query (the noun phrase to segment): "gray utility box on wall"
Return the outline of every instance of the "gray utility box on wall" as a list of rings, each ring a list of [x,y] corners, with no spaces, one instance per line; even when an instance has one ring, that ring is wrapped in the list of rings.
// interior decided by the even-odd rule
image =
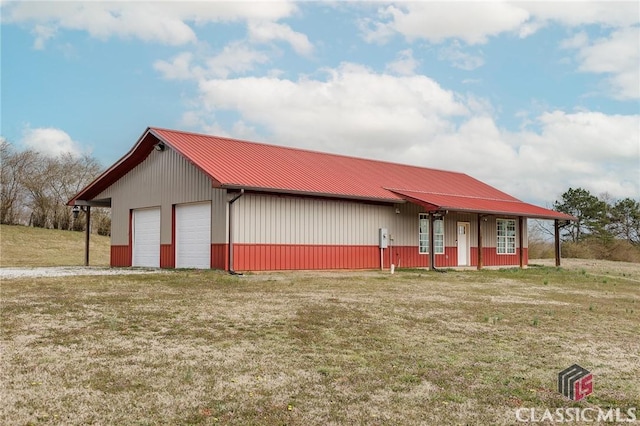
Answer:
[[[388,248],[389,238],[388,229],[386,228],[380,228],[379,231],[379,248],[383,249]]]

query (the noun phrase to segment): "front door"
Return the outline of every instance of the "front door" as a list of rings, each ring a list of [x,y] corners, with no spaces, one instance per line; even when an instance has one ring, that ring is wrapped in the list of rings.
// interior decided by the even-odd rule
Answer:
[[[457,248],[458,266],[469,266],[470,252],[470,234],[469,236],[470,222],[457,222]]]

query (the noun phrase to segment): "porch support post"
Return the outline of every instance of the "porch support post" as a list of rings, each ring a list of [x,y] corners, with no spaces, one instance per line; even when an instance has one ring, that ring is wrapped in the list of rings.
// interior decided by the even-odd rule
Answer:
[[[522,216],[518,216],[518,224],[519,256],[519,266],[522,270],[524,267],[524,229],[523,231],[524,224],[524,220]]]
[[[89,256],[90,240],[91,218],[91,208],[90,206],[86,206],[86,221],[85,244],[85,255],[84,266],[89,266]]]
[[[479,214],[477,216],[477,242],[478,240],[477,247],[477,269],[480,270],[483,268],[483,246],[482,237],[481,224],[483,219],[483,215]]]
[[[429,269],[434,272],[435,268],[435,253],[434,232],[434,225],[435,221],[433,212],[429,212]]]
[[[557,268],[561,265],[561,261],[560,238],[560,227],[559,220],[555,218],[554,223],[554,231],[555,259],[555,264]]]

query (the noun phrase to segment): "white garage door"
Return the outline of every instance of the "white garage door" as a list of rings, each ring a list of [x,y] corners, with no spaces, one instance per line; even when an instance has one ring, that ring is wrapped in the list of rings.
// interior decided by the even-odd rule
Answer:
[[[133,253],[132,260],[133,266],[156,267],[160,266],[160,208],[133,210],[133,234],[132,238],[133,244]]]
[[[175,212],[176,268],[192,268],[209,269],[211,264],[210,254],[211,252],[211,202],[205,203],[176,205]]]

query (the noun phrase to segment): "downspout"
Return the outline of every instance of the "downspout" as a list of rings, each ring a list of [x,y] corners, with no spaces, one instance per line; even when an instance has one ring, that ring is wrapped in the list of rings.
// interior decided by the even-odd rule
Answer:
[[[238,275],[234,270],[233,265],[233,221],[232,206],[238,199],[244,195],[244,189],[241,189],[239,193],[235,195],[232,199],[228,201],[228,220],[229,224],[228,233],[228,242],[229,240],[228,249],[228,260],[229,258],[228,267],[228,272],[233,275]]]

